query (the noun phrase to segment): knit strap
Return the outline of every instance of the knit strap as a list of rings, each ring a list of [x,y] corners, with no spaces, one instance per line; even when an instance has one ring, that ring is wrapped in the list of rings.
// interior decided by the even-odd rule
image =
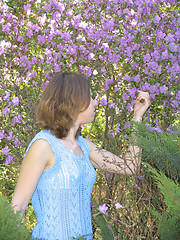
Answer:
[[[78,142],[80,146],[80,147],[84,149],[88,157],[90,156],[90,151],[89,146],[86,141],[82,136],[79,136],[78,138]]]
[[[59,152],[58,152],[56,147],[57,143],[57,138],[49,132],[51,131],[49,130],[43,130],[41,131],[37,134],[36,135],[31,141],[24,155],[24,157],[25,157],[29,149],[35,141],[39,139],[43,139],[47,141],[49,144],[54,154],[55,158],[55,162],[53,166],[58,163],[56,162],[60,159]],[[52,168],[51,166],[50,170]]]

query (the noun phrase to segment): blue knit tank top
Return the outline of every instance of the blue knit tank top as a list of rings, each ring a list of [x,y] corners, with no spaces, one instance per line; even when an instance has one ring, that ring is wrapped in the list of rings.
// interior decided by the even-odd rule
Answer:
[[[44,170],[39,180],[32,197],[32,203],[37,219],[37,225],[33,228],[32,239],[53,240],[62,240],[77,239],[84,235],[84,239],[92,240],[93,238],[91,218],[91,209],[90,204],[92,188],[96,179],[96,172],[89,159],[90,152],[89,147],[82,135],[78,137],[77,141],[83,153],[83,157],[79,157],[72,152],[61,143],[59,139],[48,130],[42,130],[33,138],[28,147],[25,154],[26,154],[33,142],[38,139],[45,139],[50,145],[55,156],[55,164],[46,171]]]

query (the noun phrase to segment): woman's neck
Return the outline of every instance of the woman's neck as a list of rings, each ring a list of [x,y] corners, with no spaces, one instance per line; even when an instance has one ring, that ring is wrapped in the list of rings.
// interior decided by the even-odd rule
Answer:
[[[74,125],[69,131],[67,136],[63,138],[62,139],[62,140],[66,140],[71,142],[73,142],[71,143],[76,142],[76,134],[79,127],[79,125]]]

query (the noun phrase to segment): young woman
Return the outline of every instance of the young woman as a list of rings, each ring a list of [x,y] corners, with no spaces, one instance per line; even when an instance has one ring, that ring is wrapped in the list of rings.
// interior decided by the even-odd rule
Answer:
[[[40,126],[43,130],[36,134],[30,143],[26,151],[23,161],[19,177],[12,200],[12,205],[15,211],[20,210],[24,212],[31,198],[34,209],[37,219],[37,225],[33,228],[32,239],[55,240],[67,240],[71,238],[75,239],[83,235],[85,239],[92,239],[91,211],[90,206],[91,193],[96,177],[96,172],[94,168],[104,170],[110,172],[130,175],[139,171],[140,161],[140,156],[137,156],[140,150],[137,146],[129,146],[129,150],[123,159],[105,150],[100,150],[95,144],[79,135],[80,125],[92,122],[94,118],[95,110],[95,103],[91,96],[90,82],[83,76],[76,73],[63,73],[57,75],[49,82],[45,88],[36,111],[36,117]],[[150,105],[149,94],[141,91],[135,103],[134,112],[134,120],[139,122]]]

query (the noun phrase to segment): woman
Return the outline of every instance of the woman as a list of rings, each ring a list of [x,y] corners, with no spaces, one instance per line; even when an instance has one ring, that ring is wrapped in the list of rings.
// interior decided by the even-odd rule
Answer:
[[[63,73],[57,75],[49,82],[45,88],[41,99],[36,111],[36,115],[38,123],[43,130],[36,134],[30,143],[26,151],[23,161],[19,177],[12,200],[12,205],[15,211],[20,210],[24,212],[31,198],[37,219],[37,225],[33,228],[32,238],[51,240],[67,240],[71,238],[77,238],[84,235],[85,239],[93,239],[92,231],[90,203],[92,189],[96,178],[96,173],[94,168],[101,169],[110,172],[130,175],[139,171],[140,161],[140,157],[136,155],[140,152],[140,148],[133,146],[129,146],[129,150],[123,159],[105,150],[100,150],[95,144],[79,135],[79,131],[80,125],[92,122],[94,118],[94,113],[95,103],[91,96],[90,82],[84,76],[74,73]],[[134,120],[139,122],[150,105],[149,94],[141,91],[135,103],[134,114]]]

